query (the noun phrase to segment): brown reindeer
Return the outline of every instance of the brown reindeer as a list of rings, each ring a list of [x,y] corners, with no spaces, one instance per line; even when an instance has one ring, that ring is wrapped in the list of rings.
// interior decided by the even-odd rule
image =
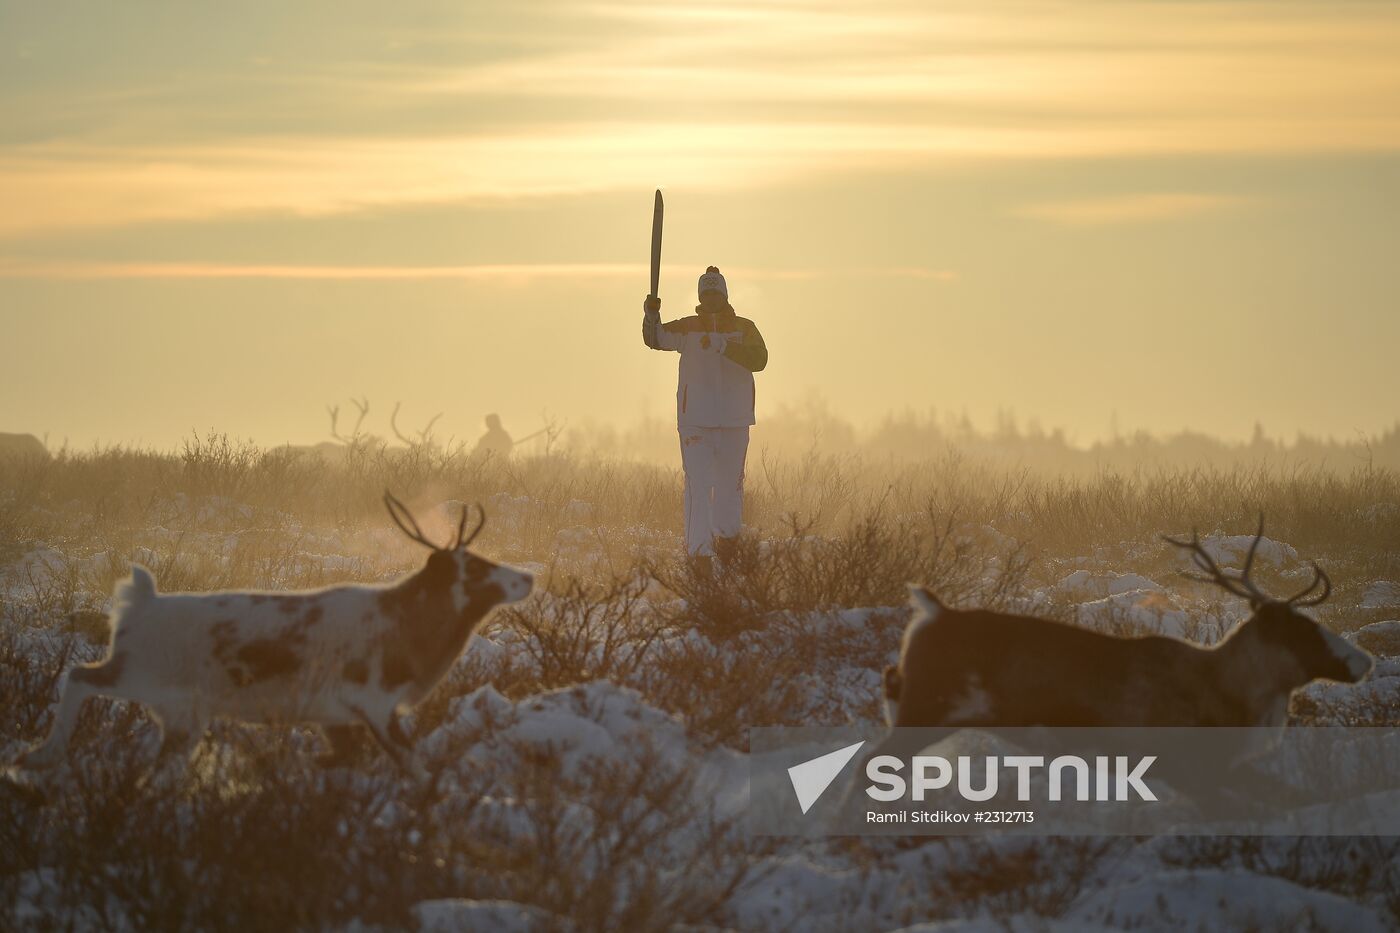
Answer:
[[[1235,576],[1220,568],[1194,533],[1189,540],[1166,537],[1167,542],[1188,552],[1199,571],[1186,576],[1215,584],[1248,601],[1253,613],[1217,645],[1208,649],[1166,636],[1117,637],[1042,618],[946,607],[927,587],[910,586],[914,614],[905,631],[898,663],[884,670],[883,683],[890,733],[864,760],[887,754],[905,758],[960,727],[1167,727],[1216,726],[1284,728],[1291,692],[1319,678],[1354,684],[1369,672],[1373,658],[1300,611],[1323,602],[1331,592],[1330,580],[1315,563],[1312,583],[1286,600],[1269,597],[1251,580],[1250,573],[1263,531],[1262,519],[1241,571]],[[1226,766],[1232,768],[1267,746],[1241,750]]]

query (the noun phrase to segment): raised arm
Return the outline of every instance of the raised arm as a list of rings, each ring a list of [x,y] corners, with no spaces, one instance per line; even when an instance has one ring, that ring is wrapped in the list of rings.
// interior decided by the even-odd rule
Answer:
[[[668,330],[666,325],[661,323],[659,314],[660,306],[660,299],[649,296],[644,300],[644,317],[642,325],[642,335],[645,346],[655,350],[663,350],[680,351],[682,344],[682,335]]]
[[[741,341],[729,341],[724,348],[724,356],[752,372],[760,372],[766,367],[768,359],[768,351],[760,333],[752,321],[739,317],[738,321],[742,335]]]

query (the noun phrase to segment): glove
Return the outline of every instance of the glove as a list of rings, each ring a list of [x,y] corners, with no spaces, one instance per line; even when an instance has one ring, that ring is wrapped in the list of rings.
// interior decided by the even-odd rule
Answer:
[[[648,315],[659,315],[659,311],[661,306],[661,301],[659,297],[651,296],[647,296],[644,300],[644,313]]]

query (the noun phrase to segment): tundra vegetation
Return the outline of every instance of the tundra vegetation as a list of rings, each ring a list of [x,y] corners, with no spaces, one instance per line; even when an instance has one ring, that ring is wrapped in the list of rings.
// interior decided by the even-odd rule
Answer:
[[[42,800],[15,785],[0,786],[0,928],[398,928],[439,923],[507,929],[885,929],[963,917],[989,924],[1149,927],[1179,921],[1207,928],[1383,929],[1400,923],[1400,847],[1394,839],[952,839],[757,841],[742,834],[734,789],[742,784],[747,727],[883,721],[881,671],[897,657],[911,580],[928,584],[951,606],[1033,613],[1121,635],[1160,632],[1212,645],[1250,610],[1219,588],[1180,577],[1184,557],[1159,537],[1197,529],[1224,566],[1243,557],[1262,512],[1268,524],[1252,573],[1277,593],[1300,589],[1317,560],[1331,577],[1332,595],[1313,616],[1378,656],[1371,678],[1353,687],[1311,687],[1292,696],[1290,723],[1394,724],[1400,717],[1394,620],[1400,605],[1400,475],[1373,459],[1248,459],[1223,466],[1039,470],[941,443],[914,457],[845,449],[765,452],[757,432],[748,468],[745,535],[728,557],[722,585],[691,573],[681,560],[680,472],[674,466],[612,457],[566,444],[539,454],[480,458],[425,437],[401,447],[350,437],[334,454],[262,448],[215,433],[193,437],[174,453],[115,447],[0,462],[0,762],[11,762],[48,732],[62,672],[106,655],[109,597],[135,561],[153,570],[162,591],[281,590],[392,580],[421,566],[422,554],[383,514],[385,488],[410,503],[431,538],[448,540],[465,503],[481,503],[488,521],[473,550],[535,574],[535,594],[494,614],[431,696],[402,721],[432,779],[411,780],[368,744],[336,768],[318,765],[325,740],[311,728],[216,721],[184,774],[169,779],[149,769],[160,740],[148,712],[137,704],[90,698],[71,737],[67,771]]]

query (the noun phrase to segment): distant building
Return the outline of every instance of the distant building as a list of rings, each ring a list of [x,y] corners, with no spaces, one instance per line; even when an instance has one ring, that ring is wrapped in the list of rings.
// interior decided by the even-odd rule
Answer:
[[[31,434],[0,433],[0,458],[26,458],[49,459],[49,454],[43,442],[38,438]]]

